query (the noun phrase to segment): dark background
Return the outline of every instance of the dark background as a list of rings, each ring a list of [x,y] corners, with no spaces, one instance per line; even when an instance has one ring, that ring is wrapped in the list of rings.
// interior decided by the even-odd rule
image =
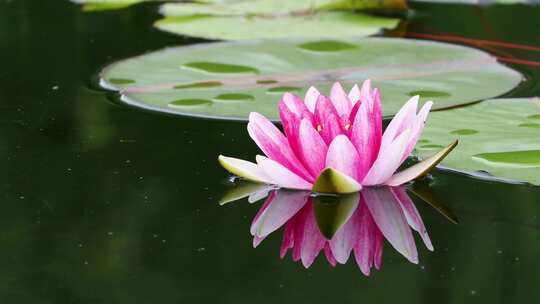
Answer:
[[[540,188],[483,181],[452,173],[436,172],[430,184],[435,195],[455,212],[461,222],[454,226],[426,204],[417,199],[417,205],[425,221],[436,250],[429,253],[417,239],[420,255],[420,265],[410,264],[386,243],[382,269],[365,278],[352,260],[346,265],[331,268],[322,256],[307,270],[287,257],[282,261],[278,256],[281,232],[274,233],[257,249],[252,249],[249,225],[258,208],[245,202],[219,207],[217,201],[228,186],[227,175],[215,161],[219,153],[248,159],[258,151],[248,136],[243,123],[194,119],[146,112],[116,103],[114,94],[97,89],[95,76],[102,67],[117,60],[165,47],[202,42],[160,32],[151,25],[159,17],[156,4],[141,4],[124,10],[84,13],[79,6],[63,0],[0,0],[0,303],[387,303],[536,303],[539,297],[540,271],[539,262]],[[434,33],[438,35],[456,35],[540,46],[540,8],[516,5],[490,7],[418,4],[412,18],[387,35],[409,36],[413,33]],[[507,96],[540,96],[539,66],[511,65],[525,74],[529,80]],[[493,49],[494,54],[531,60],[540,60],[539,52]]]

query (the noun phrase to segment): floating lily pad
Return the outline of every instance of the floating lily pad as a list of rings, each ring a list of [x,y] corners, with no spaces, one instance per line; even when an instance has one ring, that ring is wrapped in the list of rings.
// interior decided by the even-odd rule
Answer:
[[[306,39],[271,41],[229,42],[214,43],[166,49],[121,61],[106,68],[101,74],[101,86],[120,92],[122,101],[133,106],[163,112],[203,117],[245,120],[251,111],[256,111],[274,120],[279,120],[277,105],[283,92],[289,91],[302,95],[312,84],[327,94],[333,81],[339,81],[349,88],[355,83],[360,83],[367,78],[371,78],[382,93],[384,115],[393,115],[410,96],[411,92],[432,92],[430,97],[422,97],[422,101],[433,100],[435,110],[498,96],[514,88],[523,79],[519,73],[499,63],[491,56],[481,51],[466,47],[434,42],[387,38],[348,38],[334,40],[336,45],[348,45],[338,51],[323,52],[304,49],[306,45],[315,45],[321,39]],[[179,100],[205,100],[193,106],[177,106]],[[453,126],[451,130],[466,129],[469,125]],[[531,118],[530,122],[540,122]],[[425,144],[440,144],[432,142]]]
[[[306,15],[286,15],[273,17],[257,16],[246,17],[242,16],[179,16],[167,17],[156,22],[155,26],[160,29],[172,33],[209,39],[224,40],[269,39],[296,37],[334,37],[367,36],[373,35],[384,29],[391,29],[397,26],[399,19],[367,15],[359,13],[339,12],[323,12]]]
[[[209,3],[172,3],[163,5],[161,11],[165,18],[154,23],[158,28],[172,33],[210,39],[227,40],[233,40],[302,37],[331,37],[368,36],[377,33],[382,29],[394,28],[398,23],[400,19],[369,15],[346,11],[365,9],[395,9],[402,10],[406,8],[405,0],[314,0],[241,0]],[[311,46],[320,49],[328,49],[328,45]],[[337,49],[334,44],[332,50]]]
[[[289,14],[306,15],[317,11],[338,10],[382,9],[392,9],[401,10],[406,9],[406,4],[404,0],[309,0],[230,0],[228,1],[196,1],[199,3],[171,3],[163,5],[161,11],[164,15],[169,16],[203,15],[220,16],[247,16],[260,15],[268,17],[275,17]]]
[[[454,139],[459,139],[460,143],[443,161],[441,165],[448,168],[471,173],[482,170],[498,178],[524,181],[540,186],[540,129],[523,127],[522,124],[533,124],[535,115],[540,115],[540,99],[536,98],[529,99],[494,99],[466,107],[431,113],[424,132],[421,138],[435,145],[444,144]],[[432,148],[421,145],[416,149],[419,156],[424,157],[433,153]],[[462,131],[456,133],[456,129]]]

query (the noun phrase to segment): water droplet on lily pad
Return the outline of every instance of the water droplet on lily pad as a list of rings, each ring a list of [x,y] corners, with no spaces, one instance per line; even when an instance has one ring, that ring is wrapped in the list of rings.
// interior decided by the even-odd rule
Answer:
[[[523,124],[519,124],[519,127],[538,128],[540,128],[540,124],[538,123],[521,123]]]
[[[267,93],[272,94],[280,94],[288,92],[297,92],[302,90],[302,88],[301,87],[287,86],[281,86],[277,87],[274,87],[267,90]]]
[[[216,81],[206,81],[202,82],[199,82],[184,84],[174,86],[175,89],[180,89],[199,88],[205,88],[221,86],[223,85],[222,82]]]
[[[202,99],[180,99],[169,103],[168,106],[173,107],[186,107],[199,106],[203,106],[210,105],[212,102],[210,100]]]
[[[182,65],[182,67],[203,71],[208,73],[225,74],[251,73],[259,73],[259,70],[252,67],[241,65],[220,63],[214,62],[190,62]]]
[[[407,94],[412,97],[413,96],[418,95],[422,98],[442,98],[449,97],[452,95],[446,92],[430,90],[419,90],[417,91],[412,91]]]
[[[470,135],[477,134],[478,132],[477,130],[471,129],[458,129],[450,132],[450,134],[461,135]]]
[[[253,95],[237,93],[224,93],[226,94],[221,94],[215,97],[214,99],[218,100],[227,101],[250,101],[255,99],[255,97]]]
[[[496,165],[522,166],[531,167],[540,167],[540,150],[528,150],[524,151],[512,151],[506,152],[484,153],[474,155],[473,158],[489,162]]]
[[[431,141],[427,139],[419,139],[418,142],[419,143],[423,144],[428,143]]]
[[[304,43],[298,45],[298,47],[306,50],[318,52],[336,52],[346,50],[353,49],[357,47],[356,45],[344,42],[337,41],[331,40],[325,40],[323,41],[317,41]]]
[[[527,117],[528,119],[535,120],[540,120],[540,114],[533,114],[535,115],[531,115]]]
[[[109,81],[112,84],[120,85],[125,84],[130,84],[135,83],[135,80],[131,79],[123,78],[110,78]]]

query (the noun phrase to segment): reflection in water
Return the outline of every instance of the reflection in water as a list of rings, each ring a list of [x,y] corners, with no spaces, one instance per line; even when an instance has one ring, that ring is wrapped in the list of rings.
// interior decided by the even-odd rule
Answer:
[[[251,202],[261,199],[267,195],[267,199],[254,218],[251,227],[254,248],[258,246],[266,237],[283,226],[284,228],[280,254],[283,259],[290,250],[293,261],[300,261],[307,269],[322,251],[328,262],[333,266],[337,264],[345,264],[353,253],[357,264],[363,274],[369,275],[373,267],[380,269],[385,238],[392,247],[412,263],[418,263],[418,253],[415,243],[412,230],[417,231],[428,250],[433,251],[433,247],[427,231],[419,213],[406,191],[405,187],[387,187],[365,188],[359,193],[337,196],[326,196],[314,195],[308,191],[298,191],[270,188],[264,185],[247,183],[241,183],[222,199],[222,204],[245,197]]]

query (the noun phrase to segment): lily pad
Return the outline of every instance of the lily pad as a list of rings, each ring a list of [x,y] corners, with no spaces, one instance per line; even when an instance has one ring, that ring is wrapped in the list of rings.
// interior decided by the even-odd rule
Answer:
[[[345,12],[353,10],[382,8],[402,10],[406,8],[405,0],[315,0],[245,0],[243,1],[228,1],[219,3],[173,3],[163,5],[161,11],[165,18],[156,22],[155,26],[162,30],[177,34],[199,37],[208,39],[229,40],[259,39],[301,37],[330,37],[367,36],[378,33],[382,29],[394,28],[398,23],[400,19],[368,15],[355,12]]]
[[[521,99],[494,99],[466,107],[431,113],[422,136],[422,143],[417,146],[417,153],[421,158],[432,154],[434,150],[430,147],[444,144],[453,139],[459,139],[460,143],[441,163],[443,167],[473,174],[477,171],[487,171],[496,178],[522,181],[540,185],[540,128],[531,127],[527,125],[534,124],[536,115],[540,115],[540,98],[523,98]],[[454,132],[465,129],[477,132]],[[490,175],[482,174],[483,179]]]
[[[275,17],[288,14],[305,15],[318,11],[337,10],[383,9],[390,9],[403,10],[407,8],[405,0],[315,0],[246,0],[227,1],[198,1],[198,3],[187,2],[185,3],[169,3],[162,6],[161,11],[163,15],[170,16],[203,15],[220,16],[245,16],[262,15],[267,17]]]
[[[273,39],[295,37],[334,37],[367,36],[376,34],[383,29],[391,29],[397,26],[399,19],[374,16],[359,13],[339,12],[323,12],[306,15],[285,15],[276,17],[254,16],[247,17],[243,16],[211,16],[203,15],[167,17],[156,22],[155,26],[162,30],[177,34],[217,40]]]
[[[466,47],[434,42],[388,38],[344,38],[340,39],[294,39],[274,41],[222,42],[166,49],[121,61],[111,65],[101,72],[101,83],[102,87],[121,92],[121,100],[130,105],[161,112],[211,118],[246,120],[250,112],[257,111],[275,121],[279,120],[277,104],[283,92],[290,91],[302,95],[312,84],[327,94],[333,81],[339,81],[349,88],[367,78],[371,78],[382,93],[384,115],[393,115],[412,94],[428,94],[422,101],[433,100],[435,109],[441,109],[497,96],[507,92],[519,84],[522,78],[519,73],[497,62],[495,58],[481,51]],[[326,51],[324,44],[341,46],[337,50]],[[466,124],[458,129],[469,128]]]

